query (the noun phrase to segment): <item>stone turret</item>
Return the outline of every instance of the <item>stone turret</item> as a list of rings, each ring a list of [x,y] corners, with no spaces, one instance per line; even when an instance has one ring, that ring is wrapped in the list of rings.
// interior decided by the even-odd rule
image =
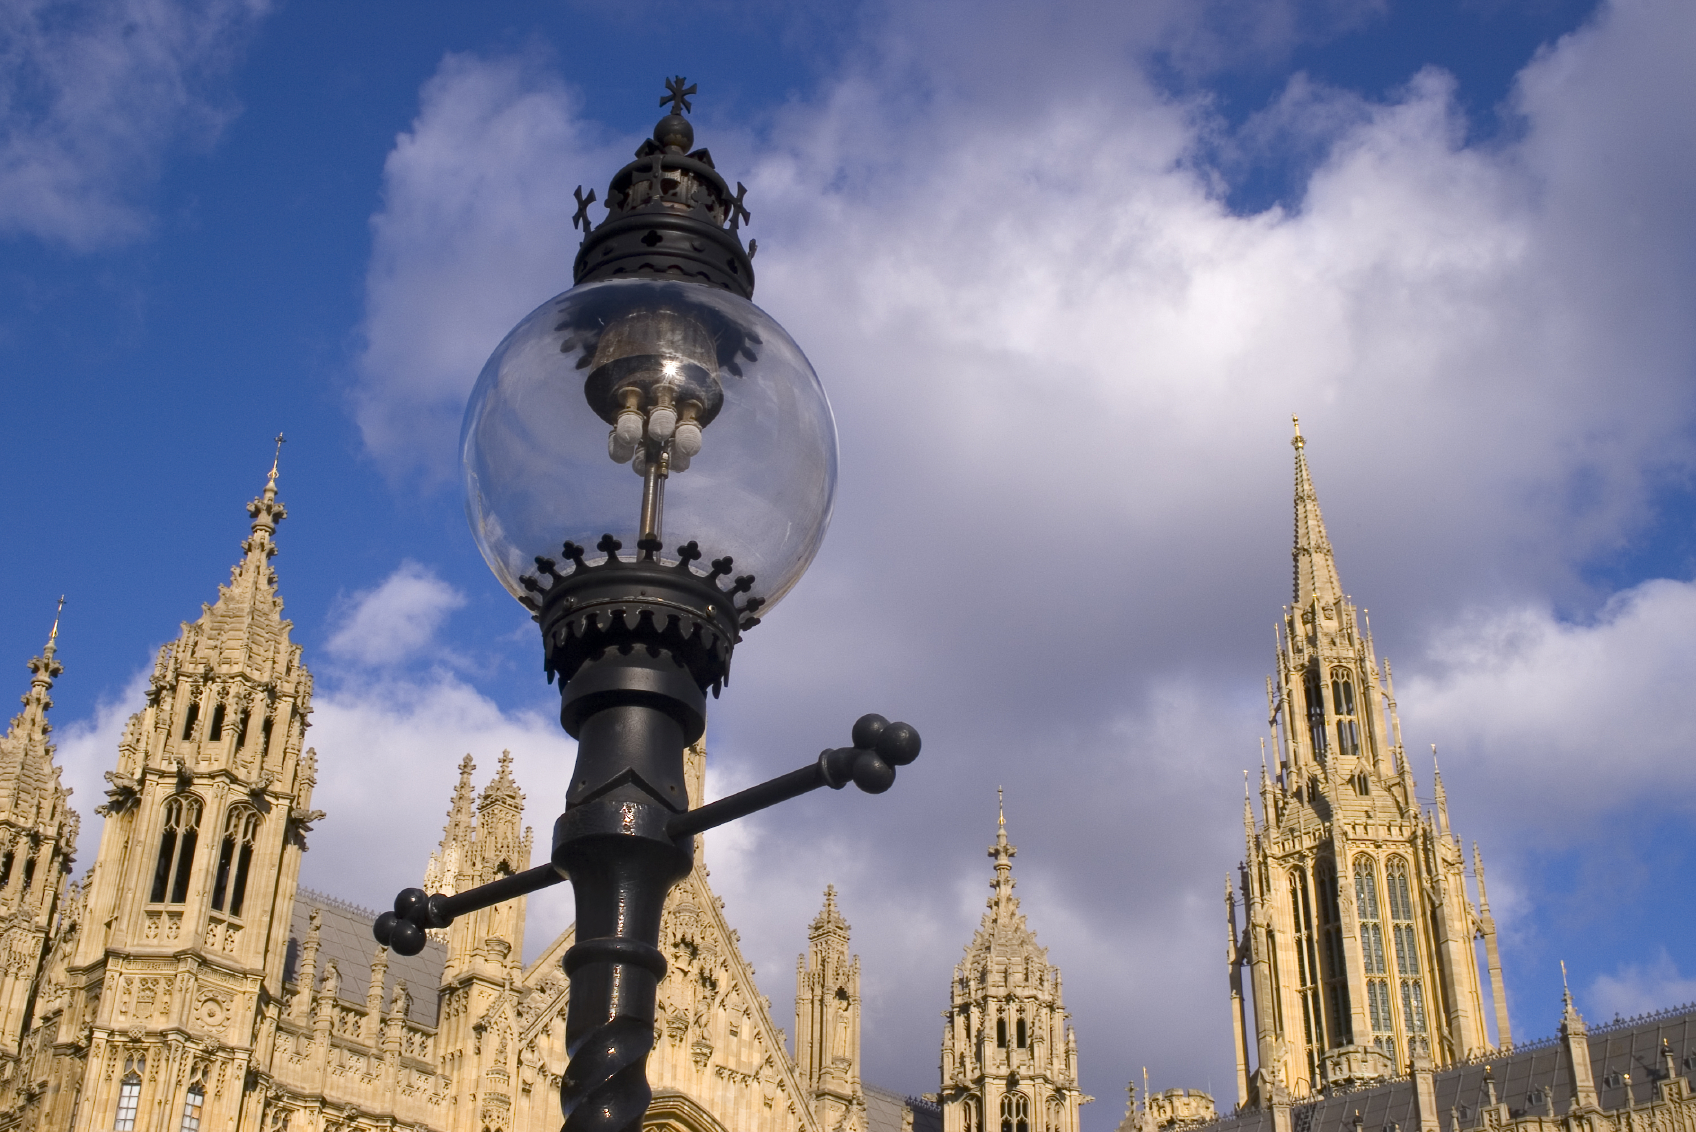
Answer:
[[[838,910],[834,886],[826,888],[822,909],[809,927],[809,950],[798,958],[796,1001],[796,1069],[802,1085],[812,1093],[814,1111],[822,1128],[862,1131],[866,1128],[866,1105],[860,1077],[860,966],[858,957],[849,954],[850,927]]]
[[[1004,807],[999,810],[996,842],[988,849],[995,866],[988,908],[962,962],[955,968],[942,1045],[940,1094],[945,1132],[1078,1132],[1079,1106],[1091,1100],[1078,1087],[1076,1041],[1063,1005],[1060,972],[1048,964],[1046,955],[1019,909],[1011,863],[1018,850],[1008,841]]]

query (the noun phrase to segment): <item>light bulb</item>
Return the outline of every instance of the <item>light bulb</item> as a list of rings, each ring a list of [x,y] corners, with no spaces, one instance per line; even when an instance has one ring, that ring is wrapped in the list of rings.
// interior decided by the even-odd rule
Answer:
[[[672,437],[677,421],[677,415],[675,409],[661,405],[650,411],[647,421],[647,430],[649,438],[662,444]]]
[[[682,467],[686,467],[689,459],[700,452],[702,445],[702,429],[698,423],[686,420],[676,426],[673,438],[673,467],[681,470],[676,462],[679,455],[684,461]]]

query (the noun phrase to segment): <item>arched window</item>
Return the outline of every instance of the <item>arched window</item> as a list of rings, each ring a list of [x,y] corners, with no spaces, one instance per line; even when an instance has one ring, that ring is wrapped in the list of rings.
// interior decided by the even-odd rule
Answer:
[[[1030,1108],[1028,1098],[1021,1092],[1012,1092],[1003,1096],[1001,1103],[1001,1132],[1030,1132]]]
[[[1328,745],[1322,683],[1317,673],[1309,673],[1306,681],[1305,694],[1310,738],[1314,755],[1321,758],[1326,754]]]
[[[1045,1127],[1044,1132],[1060,1132],[1062,1126],[1063,1104],[1058,1094],[1050,1094],[1045,1103]]]
[[[1295,949],[1297,961],[1297,987],[1300,1001],[1310,1080],[1318,1080],[1318,1055],[1326,1048],[1323,1016],[1320,1000],[1320,985],[1318,949],[1314,931],[1310,893],[1305,872],[1301,867],[1289,870],[1290,907],[1295,929]]]
[[[1317,913],[1323,960],[1322,976],[1325,988],[1326,1028],[1330,1045],[1347,1045],[1353,1042],[1346,963],[1344,958],[1341,919],[1339,909],[1339,883],[1335,863],[1330,857],[1321,857],[1313,867],[1317,901]]]
[[[26,858],[23,869],[21,886],[23,894],[29,892],[33,885],[36,869],[36,857],[32,855]]]
[[[226,712],[226,706],[223,701],[219,701],[214,708],[209,728],[208,739],[215,742],[222,738]]]
[[[186,900],[202,809],[201,800],[193,795],[175,795],[166,800],[160,846],[151,896],[152,903],[181,903]]]
[[[1331,684],[1334,713],[1338,718],[1336,726],[1339,752],[1345,756],[1357,756],[1359,748],[1355,704],[1355,695],[1350,674],[1346,668],[1338,667],[1331,670]]]
[[[1007,1048],[1008,1042],[1007,1025],[1004,1017],[998,1016],[996,1023],[997,1044],[998,1048]]]
[[[179,1132],[200,1132],[204,1098],[204,1089],[202,1083],[198,1080],[189,1086],[186,1096]]]
[[[220,911],[227,909],[231,916],[241,915],[247,881],[253,854],[259,817],[251,807],[239,804],[229,809],[221,842],[211,906]]]
[[[248,733],[251,716],[250,709],[244,707],[237,716],[235,749],[239,752],[245,749],[248,739]]]
[[[1389,982],[1387,978],[1388,968],[1375,864],[1370,857],[1356,857],[1354,865],[1355,894],[1360,924],[1360,942],[1366,981],[1369,1022],[1374,1035],[1373,1044],[1395,1060],[1394,1030]]]
[[[270,748],[273,729],[273,717],[267,714],[261,725],[259,753],[262,759],[267,756]]]
[[[1275,931],[1269,926],[1266,930],[1265,942],[1270,979],[1272,1000],[1272,1017],[1274,1033],[1279,1037],[1283,1035],[1285,1025],[1282,1006],[1282,985]]]
[[[0,889],[4,889],[9,882],[15,861],[15,851],[8,848],[0,858]]]
[[[1018,1048],[1027,1048],[1028,1044],[1027,1025],[1024,1017],[1021,1015],[1017,1018],[1016,1025],[1016,1040]]]
[[[185,722],[181,738],[186,741],[193,738],[194,729],[198,720],[200,705],[198,699],[192,699],[188,706],[185,718]]]
[[[979,1100],[977,1096],[969,1094],[965,1097],[962,1107],[962,1132],[982,1132],[982,1125],[979,1107]]]
[[[1410,1034],[1425,1034],[1426,1022],[1422,979],[1408,866],[1402,857],[1393,857],[1387,862],[1386,874],[1392,933],[1396,955],[1397,972],[1401,977],[1401,995],[1404,1022]]]
[[[126,1072],[121,1080],[117,1109],[113,1125],[114,1132],[135,1132],[141,1085],[141,1072],[145,1066],[145,1060],[138,1057],[126,1060]]]

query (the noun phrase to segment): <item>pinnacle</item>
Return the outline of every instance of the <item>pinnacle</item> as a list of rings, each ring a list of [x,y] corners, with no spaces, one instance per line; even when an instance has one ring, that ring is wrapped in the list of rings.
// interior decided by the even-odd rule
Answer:
[[[1333,551],[1326,531],[1305,452],[1305,440],[1301,435],[1298,421],[1292,443],[1295,449],[1295,526],[1293,555],[1294,563],[1294,600],[1297,608],[1309,605],[1316,597],[1326,604],[1336,605],[1342,598],[1340,580],[1336,570]]]
[[[822,908],[810,926],[810,935],[815,938],[828,931],[833,930],[845,934],[851,929],[839,910],[834,885],[828,885],[824,893],[824,900]]]

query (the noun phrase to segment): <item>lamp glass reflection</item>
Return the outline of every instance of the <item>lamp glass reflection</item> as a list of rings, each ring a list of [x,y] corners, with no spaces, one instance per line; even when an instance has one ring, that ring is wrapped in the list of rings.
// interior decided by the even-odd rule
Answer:
[[[795,584],[815,554],[830,520],[837,473],[836,427],[823,388],[801,349],[769,315],[739,296],[703,285],[652,280],[618,280],[581,285],[543,304],[516,326],[487,360],[468,405],[460,437],[467,511],[476,541],[493,572],[515,597],[525,594],[518,577],[535,572],[536,556],[558,559],[567,539],[586,548],[590,562],[606,557],[595,545],[609,532],[624,543],[624,556],[634,553],[644,520],[644,482],[660,481],[662,558],[675,561],[675,547],[694,540],[708,560],[730,554],[736,574],[755,574],[752,595],[765,600],[762,616]]]

